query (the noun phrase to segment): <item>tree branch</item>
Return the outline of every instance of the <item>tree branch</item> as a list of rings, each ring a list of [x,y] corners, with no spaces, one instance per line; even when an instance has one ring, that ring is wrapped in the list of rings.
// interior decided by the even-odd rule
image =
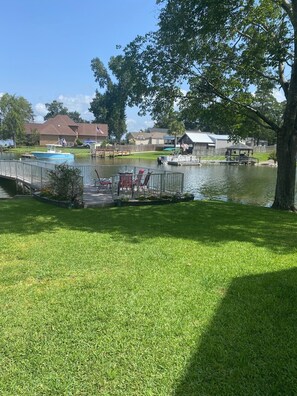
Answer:
[[[230,103],[234,104],[236,107],[248,110],[250,112],[254,115],[256,116],[266,123],[270,128],[271,129],[277,132],[279,131],[280,127],[263,114],[263,113],[249,105],[243,104],[225,95],[218,89],[208,80],[205,78],[201,77],[217,96],[223,100]]]
[[[281,6],[288,16],[292,24],[293,24],[293,12],[290,2],[286,0],[282,0],[281,2]]]

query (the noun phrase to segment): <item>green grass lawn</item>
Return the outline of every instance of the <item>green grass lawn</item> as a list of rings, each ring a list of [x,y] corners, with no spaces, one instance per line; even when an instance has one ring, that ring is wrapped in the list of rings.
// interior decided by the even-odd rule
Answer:
[[[296,243],[297,229],[296,215],[263,208],[217,202],[197,202],[160,206],[70,210],[51,206],[29,199],[1,200],[0,213],[0,298],[1,304],[0,327],[0,395],[126,395],[173,395],[178,396],[199,395],[295,395],[297,387],[297,247]]]
[[[19,147],[10,149],[10,151],[19,155],[25,154],[26,153],[30,153],[33,151],[47,151],[46,147],[42,146],[21,146]],[[88,148],[83,148],[65,147],[61,147],[60,150],[64,152],[69,152],[75,154],[76,157],[90,157],[90,149]]]
[[[166,155],[170,155],[170,153],[165,151],[156,151],[152,152],[139,152],[131,153],[131,155],[120,157],[117,158],[124,160],[131,159],[137,159],[152,160],[156,161],[159,156]],[[65,148],[61,148],[61,150],[73,153],[77,158],[90,158],[90,148],[75,148],[67,147]],[[12,152],[16,153],[20,155],[28,152],[35,151],[46,151],[46,148],[37,146],[38,147],[19,147],[9,150]],[[269,153],[254,153],[252,156],[259,159],[259,161],[267,161],[268,159]],[[204,156],[200,159],[207,160],[224,160],[226,156]]]

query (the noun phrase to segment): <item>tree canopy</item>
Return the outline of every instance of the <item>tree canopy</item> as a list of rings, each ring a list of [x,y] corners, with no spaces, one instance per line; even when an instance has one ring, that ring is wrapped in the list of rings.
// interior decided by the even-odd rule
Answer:
[[[31,104],[22,96],[18,97],[7,93],[2,95],[0,99],[0,132],[3,138],[11,138],[14,140],[15,144],[20,143],[18,144],[24,143],[25,139],[25,123],[28,122],[33,121],[33,112]]]
[[[121,75],[121,80],[116,83],[112,81],[112,79],[106,68],[99,58],[94,58],[91,62],[91,67],[93,71],[95,79],[99,86],[100,90],[96,90],[95,98],[93,100],[90,105],[90,110],[93,114],[95,118],[95,122],[108,124],[109,137],[119,141],[126,131],[126,105],[127,93],[124,83],[124,74]],[[108,66],[116,78],[119,66],[120,57],[112,57],[109,62]]]
[[[80,112],[74,111],[72,112],[68,110],[68,108],[64,106],[62,102],[57,102],[59,101],[55,100],[50,103],[46,103],[45,105],[48,111],[48,113],[44,116],[44,120],[49,120],[47,119],[53,118],[58,115],[67,115],[75,122],[79,123],[88,122],[81,118]]]
[[[148,111],[152,113],[161,107],[166,108],[167,103],[177,102],[180,110],[186,113],[188,121],[206,118],[209,122],[215,118],[218,126],[219,115],[224,115],[224,123],[229,125],[231,134],[247,133],[247,125],[258,133],[266,130],[276,136],[278,165],[274,208],[294,210],[296,165],[297,77],[296,49],[297,41],[297,0],[223,0],[218,2],[209,0],[158,0],[160,7],[158,30],[136,38],[124,50],[122,65],[123,73],[129,72],[129,104],[140,106],[142,111]],[[286,102],[280,108],[272,98],[274,90],[282,90]],[[277,107],[278,114],[275,116],[272,106]]]

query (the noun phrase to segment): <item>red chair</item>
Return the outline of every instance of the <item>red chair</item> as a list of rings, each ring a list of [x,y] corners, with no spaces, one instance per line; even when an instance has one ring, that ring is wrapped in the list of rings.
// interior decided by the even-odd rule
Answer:
[[[133,182],[134,188],[134,189],[138,190],[141,184],[143,173],[144,175],[144,169],[140,169],[136,177]]]
[[[148,190],[148,186],[150,178],[153,172],[148,172],[145,177],[144,181],[140,186],[140,187],[144,192],[144,190]]]
[[[131,191],[132,194],[133,190],[133,173],[119,173],[118,192],[118,196],[122,190],[122,192],[127,192]]]
[[[105,189],[111,189],[112,183],[111,179],[109,178],[101,178],[97,170],[95,168],[95,172],[97,176],[97,177],[94,181],[95,188],[96,187],[98,187],[98,191],[100,188]]]

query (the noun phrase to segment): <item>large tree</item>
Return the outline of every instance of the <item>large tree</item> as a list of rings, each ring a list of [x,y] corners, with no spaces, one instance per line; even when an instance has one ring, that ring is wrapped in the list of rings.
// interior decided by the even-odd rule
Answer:
[[[46,103],[45,105],[48,111],[48,113],[44,116],[44,120],[49,120],[47,119],[53,118],[58,115],[68,115],[74,122],[79,123],[88,123],[88,121],[84,120],[81,116],[79,112],[75,111],[69,111],[67,107],[65,107],[63,103],[56,100],[55,100],[50,103]]]
[[[95,79],[98,84],[100,89],[96,91],[95,97],[90,105],[90,110],[93,114],[95,118],[95,122],[108,124],[109,133],[109,137],[120,141],[121,138],[126,131],[126,100],[127,96],[126,89],[123,82],[125,81],[123,73],[121,77],[121,81],[115,82],[114,83],[108,71],[99,58],[94,58],[91,62],[91,67],[93,71]],[[112,57],[109,62],[108,66],[116,78],[120,66],[118,62],[122,59],[119,57]]]
[[[65,107],[64,106],[62,102],[58,102],[57,100],[54,100],[50,103],[46,103],[45,105],[48,111],[48,113],[44,116],[44,120],[49,120],[47,119],[53,118],[58,115],[68,115],[68,109]]]
[[[7,93],[2,95],[0,99],[0,133],[3,138],[12,138],[16,144],[23,144],[25,141],[25,123],[28,122],[33,121],[33,113],[31,104],[22,96],[18,97]]]
[[[139,36],[124,49],[123,72],[130,70],[130,104],[140,105],[143,109],[151,111],[167,98],[171,101],[179,98],[180,105],[184,110],[195,104],[206,111],[211,107],[231,117],[238,117],[243,120],[247,117],[262,128],[272,131],[276,135],[278,165],[275,195],[273,207],[278,209],[295,210],[295,192],[297,133],[297,0],[223,0],[219,1],[205,0],[160,0],[159,29],[143,37]],[[264,90],[272,93],[274,89],[281,89],[285,98],[282,116],[276,120],[268,110],[254,103],[254,92]]]
[[[253,138],[256,145],[261,140],[266,140],[271,145],[276,143],[276,136],[275,132],[259,119],[255,120],[250,113],[246,114],[243,110],[240,112],[234,112],[234,107],[231,103],[213,102],[206,106],[199,103],[199,97],[196,101],[192,100],[190,105],[188,102],[181,112],[180,116],[184,121],[187,129],[200,129],[205,131],[209,131],[220,134],[229,134],[235,141],[240,137],[244,138],[247,137]],[[283,102],[278,102],[273,94],[269,91],[262,89],[253,94],[251,101],[251,106],[256,110],[264,113],[277,124],[281,124],[284,107]]]

